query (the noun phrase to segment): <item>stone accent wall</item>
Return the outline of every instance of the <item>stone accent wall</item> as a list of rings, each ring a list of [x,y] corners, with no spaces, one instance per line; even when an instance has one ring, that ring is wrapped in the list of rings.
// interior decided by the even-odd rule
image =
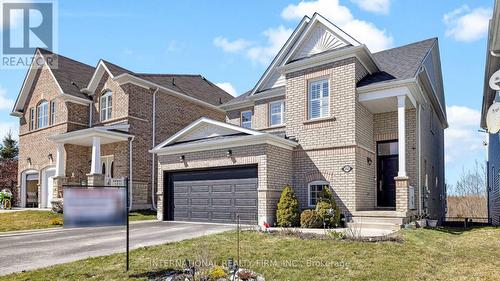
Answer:
[[[182,170],[188,170],[200,168],[211,168],[236,166],[257,164],[258,170],[258,211],[259,223],[265,222],[274,223],[277,204],[282,188],[287,185],[291,184],[291,161],[292,151],[270,145],[262,144],[264,145],[256,145],[231,148],[233,153],[233,158],[226,157],[227,149],[221,149],[189,153],[185,153],[185,163],[179,162],[180,154],[168,155],[160,155],[158,159],[158,182],[163,184],[163,172],[170,172]],[[158,219],[163,221],[163,189],[158,189]]]

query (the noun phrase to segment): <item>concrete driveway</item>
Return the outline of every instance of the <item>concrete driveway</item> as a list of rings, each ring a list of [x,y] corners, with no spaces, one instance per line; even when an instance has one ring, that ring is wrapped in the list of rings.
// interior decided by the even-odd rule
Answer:
[[[0,275],[54,265],[91,257],[125,252],[125,227],[102,227],[98,228],[57,229],[0,234],[0,265],[2,269]],[[236,226],[217,224],[148,221],[144,222],[130,223],[130,249],[177,241],[232,230]]]

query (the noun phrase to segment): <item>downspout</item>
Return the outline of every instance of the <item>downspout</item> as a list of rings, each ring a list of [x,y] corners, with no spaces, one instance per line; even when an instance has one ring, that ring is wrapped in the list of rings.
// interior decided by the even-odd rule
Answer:
[[[417,143],[418,155],[418,207],[418,213],[420,217],[422,214],[422,179],[421,152],[421,107],[420,103],[417,107],[417,137],[418,145]]]
[[[129,212],[132,208],[133,203],[133,175],[132,162],[133,164],[132,157],[132,149],[133,145],[132,145],[134,138],[135,137],[130,137],[129,140],[129,200],[130,198],[129,207]]]
[[[159,90],[159,86],[153,93],[152,110],[152,148],[153,150],[156,145],[156,95]],[[157,210],[155,200],[155,173],[156,155],[154,152],[152,155],[152,163],[151,182],[152,186],[151,187],[151,194],[152,206],[153,210]]]
[[[500,57],[500,53],[496,53],[498,52],[494,50],[491,50],[490,53],[491,56],[496,57]]]
[[[93,103],[92,103],[90,104],[89,105],[89,128],[93,127],[92,126],[93,118]]]

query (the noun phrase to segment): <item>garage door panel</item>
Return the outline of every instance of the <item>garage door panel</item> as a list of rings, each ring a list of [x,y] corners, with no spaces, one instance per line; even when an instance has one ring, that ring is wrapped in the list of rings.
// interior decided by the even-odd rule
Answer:
[[[198,185],[196,186],[191,186],[191,193],[205,193],[209,192],[209,186],[207,185]]]
[[[212,192],[217,193],[231,193],[233,189],[233,186],[229,184],[227,185],[213,185],[212,188]]]
[[[250,199],[235,199],[235,206],[238,207],[257,207],[257,201],[256,199],[252,199],[248,198]]]
[[[257,186],[254,184],[236,184],[235,187],[235,192],[239,193],[248,192],[256,192],[257,190]]]
[[[236,215],[240,214],[240,221],[247,223],[257,223],[257,178],[230,178],[235,175],[242,175],[257,174],[254,166],[254,172],[249,172],[249,167],[244,167],[245,172],[234,169],[225,172],[219,171],[213,173],[208,170],[205,171],[184,173],[179,176],[173,176],[173,195],[175,204],[173,218],[176,220],[207,221],[214,222],[234,223],[236,220]],[[206,175],[216,174],[221,179],[209,180]],[[201,179],[199,180],[190,180],[192,179]]]
[[[192,198],[191,201],[191,205],[197,205],[206,206],[210,204],[210,198],[206,197],[208,198]]]
[[[230,198],[212,198],[212,206],[217,207],[215,206],[220,206],[231,207],[232,205],[232,199]]]

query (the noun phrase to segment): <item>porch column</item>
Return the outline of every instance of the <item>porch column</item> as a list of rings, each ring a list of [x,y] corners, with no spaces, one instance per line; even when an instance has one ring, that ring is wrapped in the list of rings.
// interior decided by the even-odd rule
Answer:
[[[57,143],[56,146],[57,150],[56,151],[56,170],[55,177],[64,177],[65,175],[65,153],[64,144],[62,143]]]
[[[101,167],[100,150],[100,137],[96,136],[93,136],[92,141],[92,152],[91,165],[91,169],[90,173],[91,175],[100,174],[102,173]]]
[[[399,166],[398,177],[406,177],[406,144],[405,140],[406,136],[405,129],[405,104],[406,96],[402,95],[403,96],[397,96],[398,106],[398,152],[399,150],[398,156]]]

